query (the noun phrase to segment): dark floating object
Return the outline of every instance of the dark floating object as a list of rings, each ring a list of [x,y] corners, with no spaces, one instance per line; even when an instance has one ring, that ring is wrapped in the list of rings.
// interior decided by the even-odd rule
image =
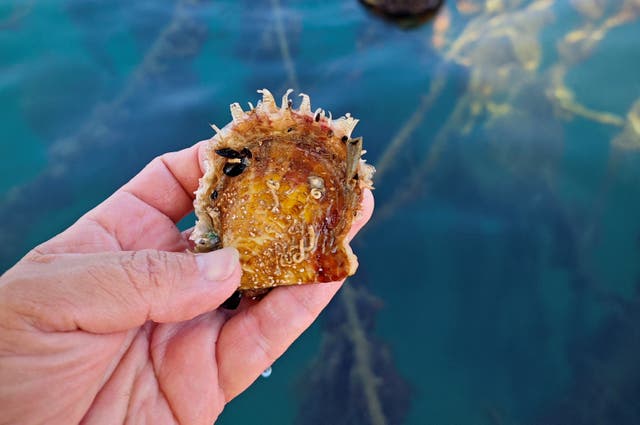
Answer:
[[[359,1],[374,13],[406,29],[418,27],[432,19],[443,5],[444,0],[361,0]]]
[[[229,310],[234,310],[238,307],[242,297],[242,293],[240,291],[236,291],[233,295],[226,300],[221,306],[223,308]]]
[[[230,162],[225,164],[223,170],[224,174],[230,177],[235,177],[241,174],[246,168],[246,164],[242,162],[236,163],[232,163]]]

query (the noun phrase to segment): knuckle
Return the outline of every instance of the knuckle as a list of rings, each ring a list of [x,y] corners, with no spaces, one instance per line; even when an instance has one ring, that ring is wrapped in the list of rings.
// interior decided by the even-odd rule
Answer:
[[[149,164],[150,167],[158,167],[168,169],[167,164],[167,154],[165,153],[166,154],[159,155],[154,158]]]
[[[154,261],[149,258],[154,254],[146,252],[138,251],[134,251],[123,257],[121,266],[125,273],[128,282],[135,298],[132,305],[142,305],[146,310],[146,316],[149,318],[151,311],[152,300],[150,294],[150,287],[157,285],[157,273],[152,271],[148,265]]]
[[[25,263],[42,264],[48,264],[54,261],[57,255],[48,253],[40,247],[36,247],[30,251],[24,256],[23,260]]]
[[[188,274],[187,265],[178,254],[168,252],[152,250],[144,250],[142,251],[135,251],[124,257],[123,268],[131,285],[137,296],[146,306],[149,315],[153,315],[152,311],[164,311],[171,302],[172,294],[175,289]]]
[[[141,257],[140,262],[143,266],[145,271],[144,275],[146,276],[148,285],[154,288],[160,288],[164,286],[163,284],[166,278],[164,271],[169,269],[168,258],[167,253],[158,251],[144,251],[138,254]]]
[[[123,267],[127,274],[130,281],[139,291],[144,292],[153,288],[162,288],[165,276],[163,272],[167,266],[167,257],[166,253],[148,250],[142,251],[135,251],[124,257],[124,262]]]

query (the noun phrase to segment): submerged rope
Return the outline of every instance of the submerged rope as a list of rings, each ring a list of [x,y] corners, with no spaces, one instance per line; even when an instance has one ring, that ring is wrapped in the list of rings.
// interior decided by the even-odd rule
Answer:
[[[299,85],[294,63],[291,57],[290,53],[282,16],[282,11],[279,0],[271,0],[272,7],[275,20],[275,29],[281,55],[290,85],[294,90],[299,91]]]
[[[355,360],[355,374],[359,379],[362,385],[370,419],[371,419],[371,425],[386,425],[387,423],[380,398],[378,394],[377,389],[380,383],[373,370],[370,355],[370,345],[357,312],[354,289],[347,285],[342,288],[341,298],[345,307],[347,319],[347,323],[350,330],[348,335],[353,344]]]

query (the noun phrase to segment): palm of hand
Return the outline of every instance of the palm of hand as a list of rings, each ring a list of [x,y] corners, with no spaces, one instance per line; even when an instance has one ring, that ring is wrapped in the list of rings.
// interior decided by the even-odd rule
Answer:
[[[146,285],[162,285],[167,276],[154,276],[155,265],[168,259],[161,252],[183,252],[189,247],[187,235],[180,233],[174,224],[191,210],[191,195],[197,186],[202,143],[189,149],[157,158],[130,182],[60,235],[38,247],[15,267],[20,273],[45,277],[51,264],[62,263],[66,274],[73,275],[74,264],[89,264],[87,281],[100,281],[102,275],[90,265],[101,257],[95,253],[131,251],[127,266],[147,270],[144,281],[128,276],[134,285],[136,301],[118,300],[126,307],[130,301],[134,308],[120,308],[114,311],[91,311],[94,306],[72,305],[80,313],[67,317],[62,309],[38,310],[36,323],[24,323],[12,316],[0,317],[0,323],[12,324],[0,341],[0,355],[11,353],[0,369],[1,380],[23,384],[7,398],[0,388],[0,400],[24,397],[29,402],[21,406],[33,421],[101,423],[140,422],[159,423],[210,424],[227,402],[243,390],[290,345],[315,318],[339,288],[341,282],[292,288],[278,288],[258,303],[244,302],[238,311],[213,310],[233,292],[235,285],[227,283],[211,290],[212,294],[206,302],[194,297],[174,303],[171,296],[183,297],[181,292],[167,292],[165,300],[151,302],[156,308],[145,304]],[[372,197],[367,193],[361,219],[354,225],[353,234],[369,219],[372,208]],[[132,253],[147,249],[160,250],[157,254],[142,257]],[[82,292],[96,290],[81,280],[75,290]],[[240,273],[237,268],[227,281],[237,281]],[[177,270],[174,277],[178,286],[182,270]],[[27,281],[20,289],[35,287]]]

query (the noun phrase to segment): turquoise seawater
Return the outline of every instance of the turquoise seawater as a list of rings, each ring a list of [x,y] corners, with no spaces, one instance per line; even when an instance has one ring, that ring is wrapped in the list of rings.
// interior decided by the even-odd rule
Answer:
[[[375,217],[353,243],[361,267],[351,283],[378,298],[378,308],[361,311],[371,342],[369,349],[386,353],[385,368],[372,367],[378,379],[372,392],[384,404],[383,419],[371,415],[359,392],[347,390],[339,382],[354,380],[354,363],[329,364],[318,358],[324,337],[343,316],[335,305],[273,367],[273,371],[226,407],[219,424],[324,424],[501,425],[640,424],[640,134],[640,4],[637,0],[567,1],[556,0],[448,1],[435,20],[407,31],[368,12],[356,1],[172,1],[2,0],[0,4],[0,268],[4,271],[32,247],[61,231],[127,181],[154,156],[211,137],[210,123],[222,126],[230,120],[229,103],[259,100],[255,89],[268,88],[278,97],[288,87],[310,94],[313,107],[323,107],[337,116],[349,112],[361,120],[354,134],[363,136],[369,161],[378,166]],[[335,370],[323,388],[309,384],[310,372]],[[364,412],[357,418],[339,413],[333,399]],[[406,382],[406,394],[389,385],[394,376]],[[310,413],[313,403],[326,412],[324,420]],[[402,412],[389,414],[389,403]]]

